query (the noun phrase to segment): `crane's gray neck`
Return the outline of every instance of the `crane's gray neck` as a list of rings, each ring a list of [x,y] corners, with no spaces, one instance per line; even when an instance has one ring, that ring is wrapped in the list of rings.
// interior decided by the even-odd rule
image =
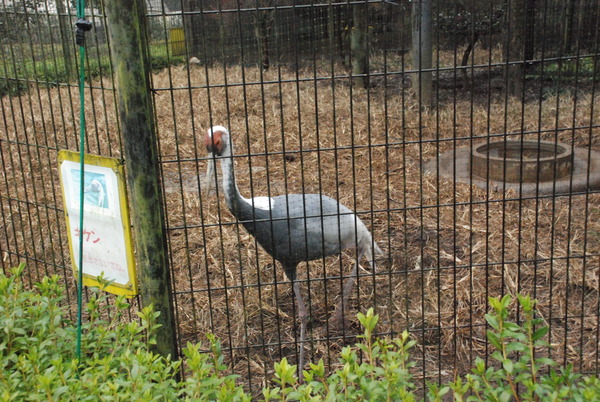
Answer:
[[[222,172],[222,180],[225,199],[228,207],[234,216],[240,220],[247,219],[251,214],[252,208],[250,200],[243,197],[240,193],[236,183],[233,165],[233,158],[232,145],[230,142],[226,151],[221,155],[220,160]]]

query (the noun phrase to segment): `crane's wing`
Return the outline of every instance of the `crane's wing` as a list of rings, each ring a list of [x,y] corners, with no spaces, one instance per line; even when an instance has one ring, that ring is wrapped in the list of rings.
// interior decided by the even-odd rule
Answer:
[[[357,217],[351,210],[329,197],[316,194],[292,194],[285,196],[279,196],[272,199],[271,212],[276,229],[275,233],[279,238],[279,247],[293,259],[299,261],[317,259],[326,256],[340,253],[343,249],[356,246],[357,242],[356,223]]]

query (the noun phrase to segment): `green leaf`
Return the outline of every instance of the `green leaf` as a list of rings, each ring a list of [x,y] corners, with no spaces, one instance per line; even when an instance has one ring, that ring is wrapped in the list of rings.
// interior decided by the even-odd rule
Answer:
[[[517,332],[517,333],[521,331],[521,327],[517,324],[512,322],[505,322],[504,325],[504,330],[510,331],[513,332]]]
[[[506,310],[510,304],[512,299],[511,295],[509,294],[507,294],[503,296],[500,303],[502,310]]]
[[[500,393],[499,397],[500,401],[504,402],[508,402],[512,400],[512,392],[508,390],[502,390]]]
[[[535,359],[536,363],[540,365],[554,366],[557,364],[554,360],[550,358],[541,357]]]
[[[535,330],[533,334],[532,335],[532,340],[535,341],[539,340],[547,334],[549,330],[549,327],[545,326],[544,326]]]
[[[492,308],[497,311],[501,308],[500,301],[500,299],[495,297],[490,297],[488,300],[489,303]]]
[[[504,361],[504,357],[500,351],[494,351],[491,356],[493,358],[499,362],[503,362]]]
[[[496,330],[499,330],[500,328],[499,323],[496,316],[489,314],[485,314],[485,318],[489,325]]]
[[[526,344],[519,342],[509,342],[506,346],[506,351],[507,353],[516,352],[524,352],[528,351],[528,347]]]
[[[505,359],[502,363],[504,370],[510,374],[512,374],[513,373],[514,365],[511,359]]]
[[[500,350],[502,349],[502,344],[500,340],[500,339],[496,333],[488,330],[487,332],[487,336],[488,340],[492,345],[495,349]]]
[[[522,306],[525,311],[531,311],[535,303],[532,303],[532,299],[528,296],[519,294],[518,297],[519,304]]]

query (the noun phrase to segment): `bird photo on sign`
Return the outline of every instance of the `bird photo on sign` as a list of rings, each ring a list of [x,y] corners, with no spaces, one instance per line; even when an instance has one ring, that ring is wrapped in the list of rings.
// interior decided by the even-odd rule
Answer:
[[[110,208],[107,190],[107,182],[106,175],[101,173],[85,172],[84,193],[84,206],[89,207]],[[71,169],[71,179],[73,182],[71,188],[72,193],[71,199],[78,202],[80,198],[80,186],[79,186],[81,174],[80,168]]]
[[[93,179],[89,185],[84,188],[84,204],[88,204],[99,207],[104,208],[108,208],[108,200],[106,196],[105,185],[103,185],[99,179]]]

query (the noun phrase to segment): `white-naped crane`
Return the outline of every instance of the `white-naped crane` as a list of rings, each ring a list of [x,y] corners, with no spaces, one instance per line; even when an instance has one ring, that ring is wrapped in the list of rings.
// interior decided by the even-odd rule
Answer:
[[[105,196],[105,192],[103,187],[99,180],[93,179],[90,184],[84,188],[84,193],[87,193],[91,202],[95,205],[93,206],[104,207]]]
[[[375,269],[375,255],[384,254],[375,242],[366,226],[353,211],[330,197],[318,194],[292,194],[273,197],[258,197],[247,199],[240,194],[234,177],[233,158],[234,154],[232,140],[228,130],[222,126],[215,126],[207,131],[204,141],[208,152],[220,161],[222,172],[222,189],[226,203],[231,212],[246,229],[271,256],[282,264],[285,274],[291,282],[297,301],[300,329],[299,373],[304,367],[304,344],[306,339],[307,311],[297,280],[297,266],[300,262],[320,259],[327,256],[339,254],[344,250],[350,248],[357,248],[357,259],[344,287],[341,300],[332,318],[332,323],[340,325],[358,270],[358,263],[364,255],[373,269]],[[207,179],[208,195],[213,179],[216,159],[208,160]]]

